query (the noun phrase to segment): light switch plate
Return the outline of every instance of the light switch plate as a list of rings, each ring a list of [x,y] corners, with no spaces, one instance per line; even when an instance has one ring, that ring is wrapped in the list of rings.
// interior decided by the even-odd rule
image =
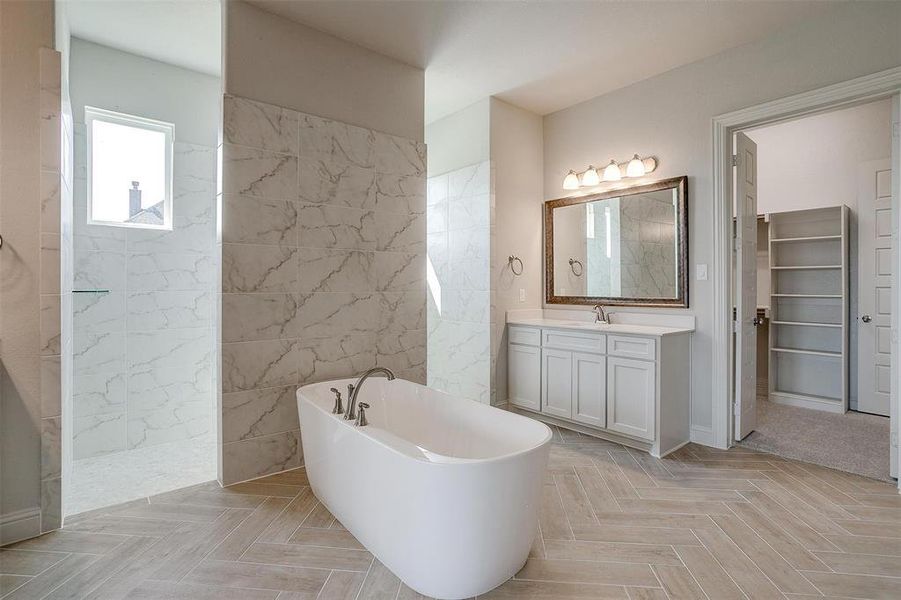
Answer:
[[[701,281],[706,281],[708,278],[708,264],[696,264],[696,280]]]

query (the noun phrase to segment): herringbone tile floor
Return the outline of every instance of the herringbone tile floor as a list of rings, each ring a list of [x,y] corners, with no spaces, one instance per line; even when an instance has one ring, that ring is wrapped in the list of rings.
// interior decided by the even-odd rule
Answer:
[[[609,443],[557,428],[541,506],[540,529],[529,560],[515,578],[482,597],[486,599],[710,599],[901,598],[901,497],[892,485],[743,449],[718,451],[691,445],[662,460]],[[422,598],[404,585],[356,541],[313,496],[302,469],[223,489],[213,482],[98,511],[69,520],[64,530],[5,548],[0,555],[0,594],[6,599],[214,599],[221,600],[384,599],[389,600]]]

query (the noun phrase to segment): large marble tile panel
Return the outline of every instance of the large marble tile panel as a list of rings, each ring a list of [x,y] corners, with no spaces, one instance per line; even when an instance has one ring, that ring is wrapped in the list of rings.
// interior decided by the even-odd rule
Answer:
[[[489,227],[492,222],[491,194],[486,193],[473,196],[465,196],[449,201],[448,229],[456,230]]]
[[[362,294],[352,293],[311,293],[301,295],[298,300],[298,324],[305,340],[332,337],[336,335],[342,335],[374,332],[378,325],[379,299],[375,293]]]
[[[416,253],[420,253],[425,250],[426,230],[426,215],[422,213],[397,213],[382,211],[376,211],[376,224],[378,235],[378,250],[385,251]]]
[[[173,182],[173,216],[176,227],[186,219],[193,220],[204,220],[213,226],[216,218],[216,183],[207,181],[184,178],[175,178]]]
[[[426,228],[427,235],[430,235],[447,231],[449,226],[449,210],[446,198],[445,200],[429,203],[427,207],[426,216],[427,223]]]
[[[41,409],[41,415],[45,417],[53,417],[61,414],[62,385],[61,374],[61,356],[57,355],[55,356],[42,356],[40,361]]]
[[[60,293],[61,285],[60,268],[61,264],[60,243],[60,235],[57,233],[42,233],[40,236],[41,243],[40,270],[41,275],[40,286],[41,293],[49,294]]]
[[[378,338],[377,344],[376,365],[393,369],[402,370],[425,366],[427,354],[426,348],[427,336],[425,328],[418,330],[392,331],[382,332]]]
[[[212,332],[204,329],[176,329],[170,330],[127,332],[127,365],[129,372],[153,370],[184,369],[198,370],[209,363],[212,344]]]
[[[420,142],[396,136],[374,132],[374,150],[375,166],[379,173],[420,177],[424,179],[426,171],[426,145]]]
[[[291,110],[268,104],[226,94],[224,98],[223,117],[224,125],[223,127],[225,142],[287,154],[298,155],[298,114]]]
[[[424,289],[426,280],[426,262],[425,257],[422,253],[414,254],[387,252],[375,252],[373,258],[373,269],[376,281],[376,289],[380,291],[404,291]]]
[[[340,334],[327,338],[317,338],[306,341],[302,340],[300,346],[299,368],[302,385],[326,380],[355,376],[376,365],[376,333],[364,333],[362,334]]]
[[[299,152],[301,156],[312,157],[340,167],[353,166],[368,168],[375,167],[374,154],[377,134],[371,130],[306,114],[299,114]]]
[[[62,429],[61,416],[41,419],[41,479],[51,479],[61,477],[61,441]]]
[[[40,177],[41,217],[41,231],[45,233],[60,233],[61,188],[60,174],[55,171],[42,171]]]
[[[124,331],[114,332],[95,332],[88,330],[74,331],[73,348],[75,375],[89,375],[112,372],[114,373],[125,372],[125,335]]]
[[[372,290],[374,286],[372,261],[374,253],[351,250],[300,248],[298,255],[299,272],[298,289],[302,292],[353,292],[364,293]]]
[[[59,355],[61,352],[61,296],[58,294],[42,294],[40,297],[40,353],[45,356],[50,355]]]
[[[298,368],[301,348],[299,340],[286,340],[276,339],[272,340],[222,344],[222,388],[224,393],[271,387],[296,385],[299,381]]]
[[[85,185],[84,180],[76,180],[76,205],[73,212],[73,246],[77,255],[86,252],[105,252],[124,253],[126,249],[126,228],[103,225],[87,224],[87,212],[82,200],[79,205],[79,185]]]
[[[489,323],[491,315],[491,303],[490,292],[486,290],[466,290],[448,289],[442,295],[442,318],[451,321],[460,321],[474,323]]]
[[[188,403],[206,403],[211,411],[212,385],[212,371],[210,362],[200,361],[194,364],[179,368],[153,369],[136,370],[128,373],[127,409],[130,415],[140,412],[150,412],[168,410],[175,406]]]
[[[141,448],[203,436],[211,432],[213,425],[212,403],[210,397],[205,400],[190,402],[174,402],[152,410],[129,410],[127,426],[128,444],[129,449]]]
[[[212,183],[216,182],[217,150],[213,147],[177,141],[173,145],[173,178]]]
[[[168,252],[208,254],[212,251],[215,223],[210,212],[197,217],[177,216],[173,217],[173,230],[131,228],[126,231],[127,251],[135,253],[145,253]]]
[[[127,283],[129,291],[209,290],[215,285],[216,273],[214,257],[206,255],[175,253],[133,253],[128,255],[127,266]]]
[[[295,393],[296,386],[285,386],[223,394],[222,401],[222,439],[224,443],[233,442],[271,434],[296,430],[299,428],[298,411]]]
[[[403,213],[415,213],[420,214],[426,212],[426,181],[424,175],[402,175],[386,173],[378,173],[376,181],[376,192],[375,207],[380,210]]]
[[[214,298],[213,291],[193,290],[184,291],[161,291],[131,292],[127,294],[126,304],[127,308],[126,324],[129,331],[143,331],[163,329],[208,328],[212,327],[212,305]]]
[[[475,258],[471,259],[464,259],[452,262],[453,267],[448,269],[445,278],[446,284],[448,288],[463,290],[489,290],[491,277],[489,261],[485,258]]]
[[[380,318],[379,325],[379,331],[396,330],[408,330],[425,329],[427,325],[426,290],[420,288],[416,290],[403,292],[380,292],[379,297]]]
[[[99,456],[126,450],[126,414],[122,412],[73,418],[73,456],[75,460]]]
[[[298,245],[298,208],[294,200],[287,200],[256,198],[252,196],[224,194],[222,198],[222,241],[228,243],[267,244],[294,246]]]
[[[121,331],[125,330],[125,293],[120,291],[105,293],[75,293],[72,298],[73,312],[73,329],[78,330],[88,330],[98,333],[102,332]]]
[[[280,433],[224,444],[222,448],[223,481],[226,485],[271,474],[298,467],[302,458],[299,429],[291,432]]]
[[[478,227],[476,228],[462,229],[449,231],[448,236],[450,259],[455,264],[462,260],[480,259],[489,262],[491,231],[490,227]]]
[[[125,254],[118,252],[96,251],[76,251],[74,269],[74,289],[79,290],[124,290],[126,282]]]
[[[222,336],[223,342],[251,341],[269,339],[286,339],[299,337],[302,327],[299,312],[303,299],[294,294],[286,293],[228,293],[222,295]]]
[[[41,529],[43,533],[55,530],[61,528],[62,524],[62,477],[56,477],[58,478],[46,479],[41,482]]]
[[[492,192],[491,180],[492,174],[489,160],[453,171],[447,174],[448,182],[447,196],[452,202],[456,199],[481,195]]]
[[[377,246],[377,235],[376,214],[371,210],[345,207],[328,204],[300,204],[298,208],[299,245],[304,247],[367,250],[375,250]]]
[[[288,292],[296,290],[298,286],[298,249],[293,247],[268,245],[222,244],[222,290],[227,293],[252,292]]]
[[[290,199],[296,197],[297,189],[298,165],[296,156],[230,144],[223,144],[222,177],[223,193],[242,194],[272,198]]]
[[[373,168],[359,166],[354,164],[340,165],[313,156],[301,155],[299,162],[299,177],[297,198],[305,203],[329,204],[364,209],[373,209],[376,204],[376,173]]]
[[[428,207],[446,202],[448,198],[448,182],[449,178],[448,173],[427,178],[427,203]]]
[[[127,384],[126,373],[124,371],[93,374],[76,374],[74,380],[73,407],[75,417],[81,417],[122,412],[126,411]]]

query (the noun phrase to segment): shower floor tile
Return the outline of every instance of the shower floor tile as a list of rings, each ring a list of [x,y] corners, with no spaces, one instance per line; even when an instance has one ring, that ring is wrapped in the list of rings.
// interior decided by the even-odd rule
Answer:
[[[74,461],[71,481],[65,492],[64,507],[66,515],[72,515],[161,493],[215,479],[217,475],[216,441],[214,436],[210,435],[98,457]]]

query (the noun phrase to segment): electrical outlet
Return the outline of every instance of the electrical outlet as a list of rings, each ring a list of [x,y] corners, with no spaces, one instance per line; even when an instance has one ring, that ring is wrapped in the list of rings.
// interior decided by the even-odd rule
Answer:
[[[696,264],[696,280],[701,281],[706,281],[708,278],[708,264]]]
[[[519,291],[519,301],[521,302],[525,302],[526,297],[524,288],[520,288]]]

